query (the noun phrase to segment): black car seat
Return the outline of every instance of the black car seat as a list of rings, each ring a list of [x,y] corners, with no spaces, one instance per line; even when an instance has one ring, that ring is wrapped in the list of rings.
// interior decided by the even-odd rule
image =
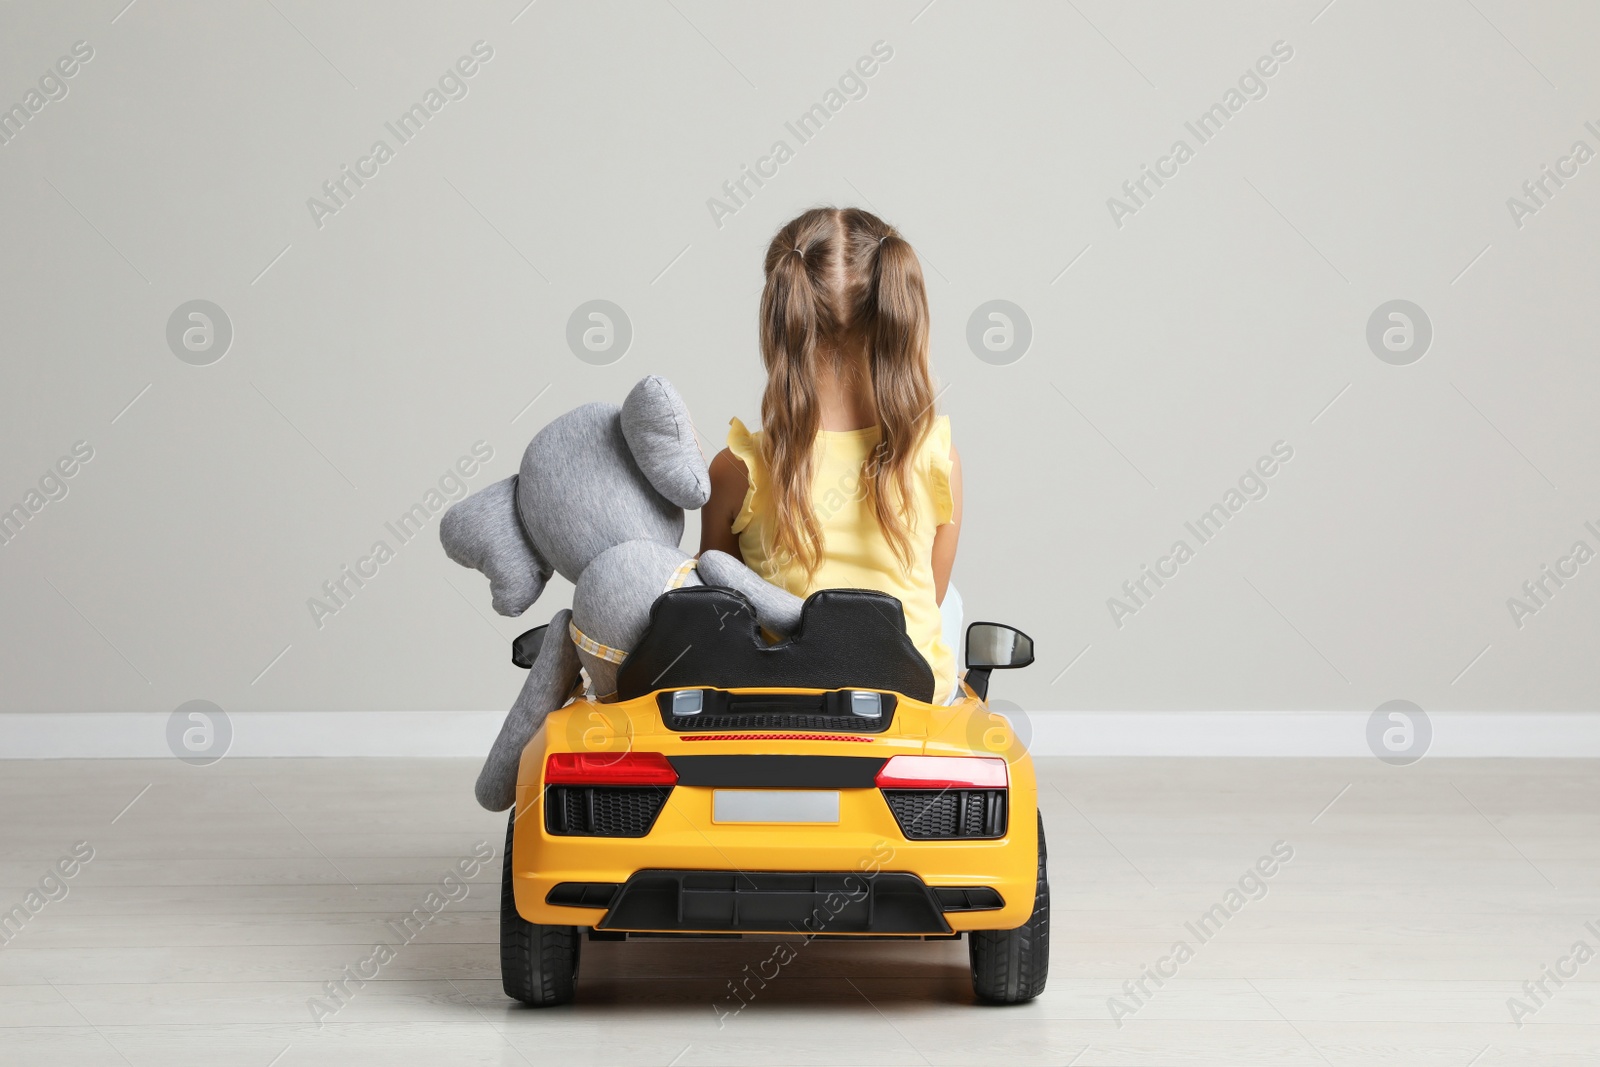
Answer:
[[[654,602],[648,632],[618,668],[617,700],[630,700],[660,689],[792,687],[822,689],[856,688],[886,690],[923,702],[932,701],[935,685],[932,669],[907,636],[903,610],[897,598],[875,591],[855,589],[820,589],[805,600],[799,627],[792,636],[771,646],[762,638],[753,608],[744,596],[728,588],[705,586],[667,591]]]

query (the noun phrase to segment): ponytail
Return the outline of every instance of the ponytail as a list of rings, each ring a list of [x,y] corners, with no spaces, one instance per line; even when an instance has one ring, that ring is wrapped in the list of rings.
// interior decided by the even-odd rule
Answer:
[[[821,527],[810,505],[809,490],[813,472],[813,445],[821,422],[817,392],[819,303],[801,245],[780,248],[776,241],[768,255],[767,283],[761,301],[761,347],[769,381],[762,401],[763,447],[768,470],[774,473],[774,524],[779,552],[802,563],[809,577],[820,564],[823,548]]]
[[[928,366],[929,316],[923,278],[915,251],[891,229],[880,240],[875,258],[872,291],[872,341],[869,347],[869,367],[881,434],[878,449],[884,458],[868,483],[876,518],[897,558],[906,566],[910,565],[911,478],[910,461],[934,421],[934,395]]]

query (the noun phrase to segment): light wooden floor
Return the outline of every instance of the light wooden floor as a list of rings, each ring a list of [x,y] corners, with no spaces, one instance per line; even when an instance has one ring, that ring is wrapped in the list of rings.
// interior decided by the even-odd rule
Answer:
[[[1600,855],[1600,766],[1586,761],[1429,761],[1399,769],[1370,760],[1041,760],[1053,896],[1054,940],[1049,991],[1032,1006],[996,1010],[971,1003],[963,943],[809,945],[737,1016],[717,1019],[743,966],[769,958],[774,946],[748,943],[586,944],[577,1006],[537,1012],[514,1006],[500,994],[497,964],[498,861],[319,1029],[307,1001],[392,934],[383,922],[415,907],[449,867],[484,840],[499,854],[505,822],[473,805],[474,763],[451,760],[228,760],[204,769],[170,760],[0,763],[0,910],[14,906],[81,839],[95,855],[0,953],[0,1063],[93,1065],[612,1064],[1291,1064],[1486,1067],[1515,1064],[1600,1064],[1600,960],[1590,962],[1517,1028],[1506,1001],[1581,940],[1599,951]],[[1186,929],[1279,840],[1293,847],[1294,857],[1204,945]],[[1183,939],[1195,954],[1119,1028],[1107,1007],[1140,972]]]

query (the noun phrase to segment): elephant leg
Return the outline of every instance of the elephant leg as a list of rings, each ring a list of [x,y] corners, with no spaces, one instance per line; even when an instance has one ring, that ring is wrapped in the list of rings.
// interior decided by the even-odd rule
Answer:
[[[563,608],[552,618],[549,632],[518,696],[507,716],[477,780],[475,791],[479,804],[489,811],[503,811],[513,806],[519,762],[524,749],[550,712],[563,704],[579,680],[579,663],[576,650],[567,632],[571,613]]]

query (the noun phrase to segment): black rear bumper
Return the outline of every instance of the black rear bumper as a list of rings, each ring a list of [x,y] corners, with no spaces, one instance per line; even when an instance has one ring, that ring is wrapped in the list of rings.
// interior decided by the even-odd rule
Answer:
[[[606,931],[732,933],[937,935],[951,933],[936,893],[914,874],[895,872],[769,872],[642,870],[632,875],[611,898],[609,911],[595,929]]]

